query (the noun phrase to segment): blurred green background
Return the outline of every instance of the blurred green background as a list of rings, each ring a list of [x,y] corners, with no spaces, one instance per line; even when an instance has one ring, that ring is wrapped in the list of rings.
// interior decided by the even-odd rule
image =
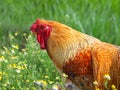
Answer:
[[[39,45],[36,40],[32,35],[30,31],[30,27],[34,21],[38,18],[43,19],[54,20],[65,24],[79,31],[93,36],[103,41],[108,42],[114,44],[120,45],[120,4],[120,0],[0,0],[0,53],[0,90],[36,90],[36,86],[35,83],[39,83],[43,82],[43,87],[42,85],[43,90],[52,90],[49,88],[52,88],[54,84],[56,85],[60,85],[64,86],[64,84],[60,76],[56,70],[54,65],[47,54],[44,50],[40,51]],[[37,86],[41,86],[41,83],[40,85]],[[44,86],[45,83],[46,86]]]
[[[19,35],[16,39],[16,40],[21,47],[22,49],[24,46],[25,40],[21,34],[26,33],[27,33],[27,36],[30,32],[29,29],[31,25],[37,18],[44,19],[54,20],[59,22],[64,23],[75,29],[79,30],[80,31],[96,37],[103,41],[109,42],[115,44],[120,44],[120,35],[119,37],[120,31],[120,6],[120,0],[0,0],[0,43],[0,48],[2,48],[4,46],[9,47],[9,36],[8,38],[9,33],[18,33]]]

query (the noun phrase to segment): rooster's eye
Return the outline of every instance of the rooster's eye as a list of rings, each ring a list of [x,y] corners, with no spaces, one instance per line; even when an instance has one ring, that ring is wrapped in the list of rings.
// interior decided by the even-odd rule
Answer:
[[[46,25],[45,30],[49,29],[49,26],[47,26]]]
[[[40,25],[39,28],[39,30],[41,30],[45,31],[50,29],[50,26],[48,25]]]

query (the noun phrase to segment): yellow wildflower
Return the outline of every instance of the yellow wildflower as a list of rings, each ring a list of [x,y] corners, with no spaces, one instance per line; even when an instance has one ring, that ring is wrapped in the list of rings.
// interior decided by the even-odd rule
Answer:
[[[61,78],[57,77],[54,79],[58,80]]]
[[[47,82],[46,81],[42,81],[43,85],[46,86],[47,86]]]
[[[27,64],[24,64],[22,67],[22,69],[27,69]]]
[[[39,86],[46,87],[47,86],[47,82],[43,80],[37,80],[39,81],[35,81],[34,84]]]
[[[46,74],[45,77],[46,79],[49,78]]]
[[[0,70],[0,75],[2,75],[2,72]]]
[[[94,89],[97,90],[101,90],[98,88]]]
[[[18,69],[20,70],[24,68],[20,66],[17,66],[17,70]]]
[[[3,75],[7,75],[6,72],[2,72]]]
[[[31,81],[27,80],[25,81],[28,83]]]
[[[49,80],[49,82],[48,80],[49,84],[53,84],[54,82]]]
[[[117,90],[115,86],[116,85],[111,85],[111,89],[113,90]]]
[[[0,70],[0,82],[2,79],[2,72]]]
[[[0,76],[0,82],[2,80],[2,76]]]
[[[14,85],[11,89],[14,90],[15,90],[15,89]]]
[[[17,59],[17,56],[12,56],[11,58],[13,59]]]
[[[21,77],[23,77],[23,75],[18,75]]]
[[[0,58],[0,62],[2,62],[4,60],[4,56],[1,56]]]
[[[5,56],[1,56],[0,58],[0,62],[7,62],[5,63],[9,62],[3,57]]]
[[[12,64],[12,67],[15,68],[17,67],[16,64]]]
[[[10,64],[9,63],[8,68],[16,68],[17,67],[16,64]]]
[[[112,85],[111,88],[114,89],[116,88],[115,85]]]
[[[15,49],[18,49],[18,45],[13,45],[11,46]]]

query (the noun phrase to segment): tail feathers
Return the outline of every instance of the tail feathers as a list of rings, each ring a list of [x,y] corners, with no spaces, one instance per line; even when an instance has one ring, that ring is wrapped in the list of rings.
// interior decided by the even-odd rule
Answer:
[[[117,56],[115,57],[118,57],[114,59],[114,62],[113,60],[111,67],[112,67],[111,71],[113,72],[111,72],[113,76],[112,77],[112,82],[111,82],[113,85],[114,83],[117,89],[118,90],[120,90],[120,47],[116,47],[118,48]]]
[[[118,61],[117,65],[118,67],[118,87],[119,89],[117,90],[120,90],[120,48],[119,46],[118,53]]]

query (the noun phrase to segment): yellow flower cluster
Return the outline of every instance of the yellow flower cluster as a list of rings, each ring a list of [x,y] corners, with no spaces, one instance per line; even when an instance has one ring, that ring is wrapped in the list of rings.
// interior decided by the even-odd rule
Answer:
[[[43,80],[37,80],[39,81],[34,81],[35,87],[36,85],[37,90],[46,90],[47,84],[47,82]]]
[[[1,56],[0,58],[0,62],[4,62],[7,63],[8,61],[3,57],[5,56]]]
[[[0,82],[2,79],[2,72],[0,72]]]
[[[32,36],[31,34],[28,38],[30,39],[26,39],[28,43],[29,42],[31,43],[27,45],[26,44],[26,48],[20,49],[16,41],[17,40],[15,40],[19,33],[15,33],[14,35],[10,34],[9,36],[10,40],[10,47],[8,47],[4,46],[2,51],[1,49],[0,58],[0,90],[7,90],[5,89],[16,90],[18,89],[23,90],[37,90],[35,89],[42,90],[46,90],[46,89],[50,90],[52,89],[57,90],[58,86],[57,86],[56,82],[60,82],[61,84],[61,78],[59,76],[55,76],[58,74],[56,74],[56,70],[54,69],[53,68],[54,67],[50,65],[47,60],[45,62],[44,58],[41,58],[40,55],[43,57],[44,57],[46,53],[45,51],[41,52],[38,48],[34,47],[35,46],[34,42],[35,44],[34,39],[32,42]],[[55,75],[50,76],[52,75],[48,73],[50,69],[54,74],[55,72]],[[23,36],[26,38],[27,38],[25,33]],[[45,63],[45,66],[44,66],[40,63]],[[67,75],[62,75],[65,77],[67,77]],[[47,88],[50,87],[51,89]],[[54,70],[51,70],[51,67],[52,69]],[[40,77],[40,81],[39,79]],[[45,58],[46,60],[46,57]],[[42,89],[39,89],[40,88]]]
[[[10,64],[9,63],[8,68],[15,68],[17,73],[20,73],[21,70],[26,69],[27,69],[27,64],[20,62],[17,64],[13,63],[15,64]],[[20,63],[21,63],[21,64],[20,65]]]
[[[5,74],[6,76],[6,73],[5,72],[1,72],[0,70],[0,82]]]
[[[104,87],[107,89],[105,90],[109,90],[108,89],[109,80],[111,80],[111,78],[109,74],[106,74],[102,77],[105,79],[104,82]],[[92,83],[94,84],[96,89],[94,90],[99,90],[98,85],[99,84],[96,80]],[[116,85],[111,85],[111,90],[117,90],[115,86]]]

